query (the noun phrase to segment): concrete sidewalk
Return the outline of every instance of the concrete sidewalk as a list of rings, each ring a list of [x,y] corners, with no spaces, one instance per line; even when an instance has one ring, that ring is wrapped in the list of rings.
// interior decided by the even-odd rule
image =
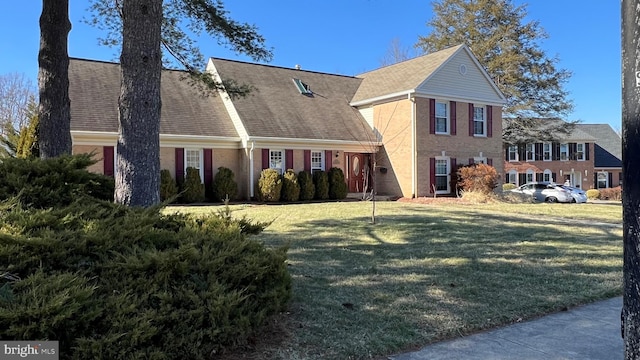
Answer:
[[[620,327],[620,314],[622,306],[622,296],[575,308],[568,311],[549,315],[538,319],[512,325],[462,338],[433,344],[415,352],[389,356],[393,360],[416,360],[515,359],[552,359],[599,360],[620,359],[624,358],[624,347]]]

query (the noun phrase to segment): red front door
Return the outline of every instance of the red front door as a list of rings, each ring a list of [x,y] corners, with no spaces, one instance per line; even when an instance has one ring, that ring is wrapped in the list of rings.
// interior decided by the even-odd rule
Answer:
[[[348,166],[349,192],[362,192],[364,184],[364,158],[362,154],[356,153],[348,153]]]

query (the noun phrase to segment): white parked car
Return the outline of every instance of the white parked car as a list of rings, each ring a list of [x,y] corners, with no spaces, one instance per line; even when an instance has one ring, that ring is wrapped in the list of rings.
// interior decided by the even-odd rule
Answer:
[[[585,191],[579,188],[572,187],[570,186],[562,185],[562,187],[566,190],[570,191],[573,198],[572,202],[577,203],[586,203],[587,201],[587,196]]]
[[[510,191],[530,195],[537,201],[542,201],[552,203],[558,202],[567,203],[573,202],[574,199],[570,191],[565,189],[560,185],[547,182],[532,182],[520,186]]]

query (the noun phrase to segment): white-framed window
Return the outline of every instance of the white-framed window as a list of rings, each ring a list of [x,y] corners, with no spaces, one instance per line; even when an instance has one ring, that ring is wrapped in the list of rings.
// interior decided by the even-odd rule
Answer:
[[[474,106],[473,109],[474,132],[474,136],[486,136],[485,108],[483,107]]]
[[[285,154],[283,150],[274,150],[270,149],[269,152],[269,168],[278,170],[279,174],[283,174],[286,170],[284,169],[285,165]]]
[[[485,157],[474,157],[474,164],[487,164],[487,158]]]
[[[532,169],[528,169],[526,172],[526,182],[528,183],[533,182],[535,178],[535,174],[533,170]]]
[[[535,159],[535,145],[533,144],[526,144],[526,161],[534,161]]]
[[[545,169],[543,173],[543,181],[548,182],[553,182],[554,180],[552,176],[552,174],[551,170],[547,169]]]
[[[552,144],[550,143],[543,143],[543,161],[551,161],[552,159]]]
[[[576,154],[575,154],[577,162],[578,161],[584,161],[585,159],[585,144],[583,143],[577,143],[576,146]]]
[[[447,102],[442,102],[436,101],[435,106],[435,132],[438,134],[449,134],[449,111]]]
[[[436,193],[450,193],[450,161],[449,157],[437,157],[435,161],[435,171],[436,189]]]
[[[518,146],[516,145],[510,145],[508,149],[508,160],[511,161],[518,161]]]
[[[597,188],[599,189],[604,188],[608,188],[609,186],[609,179],[608,172],[604,171],[597,173]]]
[[[562,143],[564,144],[560,144],[560,160],[565,161],[569,159],[569,147],[567,143]]]
[[[518,180],[517,171],[515,170],[510,170],[508,173],[508,183],[515,184],[517,187],[518,183]]]
[[[186,177],[186,169],[190,167],[198,169],[201,181],[204,182],[204,174],[203,157],[203,153],[202,149],[184,149],[184,173]]]
[[[325,155],[324,151],[311,151],[311,172],[312,174],[316,171],[322,170],[323,171],[325,167],[325,160],[324,155]]]

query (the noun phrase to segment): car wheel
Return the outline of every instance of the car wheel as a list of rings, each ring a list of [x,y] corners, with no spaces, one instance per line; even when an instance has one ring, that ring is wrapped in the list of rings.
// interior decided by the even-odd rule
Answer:
[[[546,202],[551,203],[555,203],[557,202],[557,198],[552,196],[545,198],[545,200]]]
[[[572,198],[571,201],[571,203],[576,203],[577,202],[575,198]]]

